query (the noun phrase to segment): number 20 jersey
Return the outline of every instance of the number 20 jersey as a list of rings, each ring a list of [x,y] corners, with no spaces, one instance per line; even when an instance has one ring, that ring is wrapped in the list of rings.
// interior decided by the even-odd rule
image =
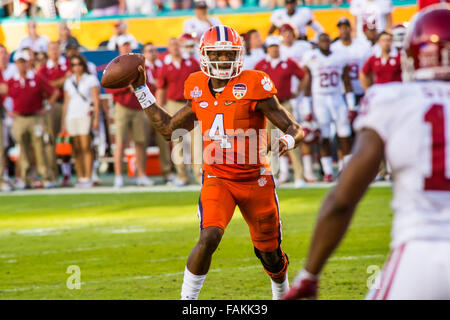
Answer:
[[[245,70],[240,75],[229,80],[223,92],[213,97],[208,85],[209,77],[202,72],[192,73],[185,82],[184,93],[185,99],[191,100],[192,108],[200,124],[204,142],[204,160],[203,171],[218,177],[234,180],[251,180],[259,177],[262,172],[270,173],[270,169],[263,151],[267,148],[267,137],[265,116],[260,112],[254,110],[258,101],[269,98],[275,95],[277,91],[271,79],[265,72],[253,70]]]
[[[377,132],[384,142],[385,146],[385,156],[391,166],[393,175],[393,200],[391,204],[395,214],[393,222],[391,247],[396,247],[409,240],[422,239],[443,239],[450,240],[450,86],[448,82],[432,81],[409,83],[393,83],[373,86],[367,91],[362,103],[362,109],[354,124],[354,128],[358,130],[369,128]]]
[[[330,55],[326,56],[318,49],[313,49],[315,50],[307,51],[303,59],[302,65],[308,67],[311,73],[312,79],[311,89],[312,91],[312,95],[328,95],[341,94],[342,78],[343,70],[347,63],[347,59],[344,53],[340,50],[332,51]]]

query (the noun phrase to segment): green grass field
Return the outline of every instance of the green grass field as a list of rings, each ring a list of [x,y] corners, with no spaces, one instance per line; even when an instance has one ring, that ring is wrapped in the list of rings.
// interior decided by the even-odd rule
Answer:
[[[178,299],[186,260],[199,235],[197,212],[198,192],[170,192],[162,193],[58,195],[0,196],[0,299]],[[382,266],[388,253],[392,215],[389,205],[391,198],[391,188],[372,188],[359,206],[350,231],[322,274],[319,299],[362,299],[366,294],[367,267],[372,265]],[[212,265],[199,298],[204,299],[271,299],[270,281],[254,254],[247,226],[237,210],[213,259]],[[304,190],[280,189],[278,193],[283,224],[283,249],[288,253],[291,262],[289,273],[291,281],[303,263],[318,209],[328,189],[308,189]],[[81,290],[69,290],[66,286],[67,278],[71,275],[65,272],[71,264],[81,267]]]

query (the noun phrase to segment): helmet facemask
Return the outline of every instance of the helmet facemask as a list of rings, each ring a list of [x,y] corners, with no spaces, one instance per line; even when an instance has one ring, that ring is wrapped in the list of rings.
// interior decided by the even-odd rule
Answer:
[[[229,43],[221,42],[213,46],[206,46],[202,47],[200,54],[200,58],[201,68],[204,73],[210,77],[225,80],[233,78],[237,76],[242,72],[243,64],[243,47]],[[212,61],[209,54],[221,51],[231,51],[235,52],[234,59],[230,60],[224,61],[219,60],[219,56],[218,58]],[[229,65],[229,67],[223,68],[224,65]]]

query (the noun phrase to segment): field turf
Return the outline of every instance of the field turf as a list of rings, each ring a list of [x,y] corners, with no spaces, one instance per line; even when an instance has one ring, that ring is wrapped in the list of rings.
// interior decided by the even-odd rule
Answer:
[[[187,258],[199,235],[197,212],[198,192],[183,192],[115,194],[94,194],[0,196],[0,299],[179,299],[183,273]],[[319,299],[362,299],[367,291],[368,267],[373,264],[382,267],[388,253],[392,215],[389,205],[391,198],[391,188],[382,187],[371,189],[360,204],[350,230],[339,249],[328,264],[322,276]],[[213,259],[212,265],[199,298],[204,299],[271,299],[270,281],[254,254],[247,226],[237,210]],[[290,260],[289,276],[291,281],[303,263],[318,209],[328,189],[279,189],[278,193],[283,225],[283,249],[288,253]],[[81,271],[81,290],[69,290],[66,286],[67,268],[72,265],[78,265]]]

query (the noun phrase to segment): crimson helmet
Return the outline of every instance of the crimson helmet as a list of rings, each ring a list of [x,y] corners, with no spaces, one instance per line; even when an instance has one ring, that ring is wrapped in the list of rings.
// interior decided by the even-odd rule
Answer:
[[[406,31],[406,26],[403,24],[396,24],[392,29],[393,41],[393,45],[397,48],[402,48],[406,34],[407,30]]]
[[[233,28],[222,25],[218,25],[210,28],[204,33],[200,41],[200,58],[201,70],[210,77],[220,79],[230,79],[237,76],[242,72],[243,66],[243,58],[244,48],[241,37]],[[232,51],[236,52],[234,60],[228,61],[211,61],[208,55],[208,53],[213,51]],[[220,67],[224,65],[230,65],[229,68]]]
[[[182,53],[186,54],[187,56],[192,57],[195,55],[197,48],[197,44],[196,40],[191,33],[184,33],[179,37],[181,48]]]
[[[450,80],[450,6],[447,2],[427,7],[414,16],[407,32],[404,44],[404,52],[402,58],[402,67],[403,77],[405,81],[422,80]]]

